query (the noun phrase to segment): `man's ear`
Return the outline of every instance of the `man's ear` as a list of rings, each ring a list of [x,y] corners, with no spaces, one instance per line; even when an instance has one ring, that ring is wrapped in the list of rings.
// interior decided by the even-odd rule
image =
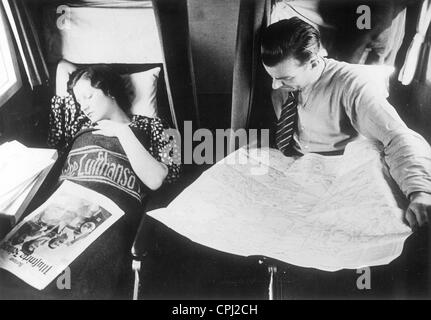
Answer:
[[[314,67],[318,66],[319,62],[319,60],[317,56],[313,56],[315,57],[311,58],[310,63],[312,68],[316,68]]]

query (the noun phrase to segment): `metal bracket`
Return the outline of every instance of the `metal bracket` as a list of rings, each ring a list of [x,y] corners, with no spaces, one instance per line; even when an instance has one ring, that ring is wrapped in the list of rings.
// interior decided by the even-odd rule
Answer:
[[[132,270],[133,270],[135,275],[134,282],[133,296],[133,300],[138,300],[139,292],[140,280],[139,275],[141,268],[141,261],[135,260],[133,260],[132,263]]]

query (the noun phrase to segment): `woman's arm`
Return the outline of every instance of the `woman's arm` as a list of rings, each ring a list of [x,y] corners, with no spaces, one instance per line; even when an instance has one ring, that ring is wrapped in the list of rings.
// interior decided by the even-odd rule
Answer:
[[[77,132],[84,126],[90,124],[89,120],[82,112],[79,107],[75,102],[73,98],[67,91],[67,83],[69,79],[69,76],[77,67],[65,60],[62,60],[58,63],[56,75],[56,95],[51,100],[49,119],[48,146],[53,147],[61,151],[67,148],[67,147]]]
[[[162,184],[168,173],[168,169],[166,165],[156,160],[146,149],[141,143],[127,124],[124,124],[108,120],[101,120],[96,127],[99,130],[94,132],[94,134],[102,134],[106,136],[116,137],[119,139],[120,143],[124,150],[134,171],[139,178],[146,186],[152,190],[158,189]]]
[[[127,125],[127,129],[123,133],[118,136],[120,142],[130,162],[133,169],[142,182],[152,190],[158,189],[162,184],[168,173],[168,169],[166,165],[159,162],[155,159],[152,156],[139,141],[130,128]]]
[[[67,82],[68,84],[70,74],[78,68],[73,64],[65,60],[60,60],[57,66],[56,73],[56,95],[61,97],[66,96],[68,95],[67,88]]]

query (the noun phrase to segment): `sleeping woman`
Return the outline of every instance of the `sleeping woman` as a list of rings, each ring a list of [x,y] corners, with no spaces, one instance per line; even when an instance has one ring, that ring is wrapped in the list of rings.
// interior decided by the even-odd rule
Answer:
[[[72,290],[58,291],[54,280],[44,291],[50,296],[72,298],[122,298],[123,289],[130,295],[131,281],[127,276],[132,274],[129,254],[139,221],[144,213],[143,203],[147,195],[161,186],[164,182],[171,182],[178,177],[180,170],[180,158],[177,147],[168,127],[161,119],[132,115],[129,112],[131,106],[123,78],[108,66],[98,65],[78,69],[71,74],[67,86],[67,94],[53,96],[51,106],[49,144],[58,149],[64,161],[57,185],[66,180],[82,185],[106,196],[116,203],[126,214],[121,218],[94,242],[70,265],[73,284]],[[36,293],[35,298],[41,297]]]
[[[140,203],[145,197],[149,190],[156,190],[166,181],[170,182],[179,176],[178,149],[170,139],[167,126],[158,118],[151,118],[129,114],[130,104],[124,80],[108,66],[94,66],[76,70],[71,75],[68,84],[68,96],[55,96],[52,100],[51,128],[49,144],[67,153],[66,163],[61,173],[60,180],[71,180],[93,189],[119,202],[120,207],[128,208],[134,200]]]

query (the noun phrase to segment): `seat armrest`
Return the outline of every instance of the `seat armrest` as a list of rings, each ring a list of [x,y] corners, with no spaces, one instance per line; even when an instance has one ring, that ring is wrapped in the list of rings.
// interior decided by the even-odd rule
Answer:
[[[140,261],[149,255],[156,257],[169,256],[178,252],[178,250],[189,250],[197,245],[190,240],[176,232],[152,217],[145,214],[141,219],[131,250],[132,258]]]
[[[145,214],[142,216],[131,250],[132,257],[136,260],[142,260],[150,251],[154,252],[162,250],[159,241],[162,241],[166,235],[166,227],[153,218]],[[150,211],[160,207],[166,207],[176,194],[175,193],[175,185],[166,184],[161,186],[162,187],[148,196],[151,197],[151,204],[146,198],[145,210]],[[153,204],[157,204],[156,208]]]
[[[151,240],[154,239],[154,225],[149,217],[145,213],[141,219],[131,250],[131,253],[134,260],[138,260],[140,261],[144,259],[148,254],[151,249],[150,246],[153,244]]]

